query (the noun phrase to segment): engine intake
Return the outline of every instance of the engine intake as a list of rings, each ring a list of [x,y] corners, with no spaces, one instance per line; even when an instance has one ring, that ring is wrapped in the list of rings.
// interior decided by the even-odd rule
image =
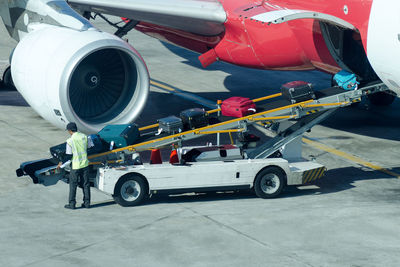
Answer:
[[[105,124],[122,124],[129,123],[135,120],[145,105],[149,90],[149,75],[145,63],[137,51],[126,42],[110,34],[93,29],[86,31],[77,31],[67,28],[49,26],[30,33],[17,45],[12,58],[12,74],[15,85],[28,103],[44,118],[60,128],[64,128],[67,123],[73,121],[77,123],[79,130],[88,133],[98,132]]]

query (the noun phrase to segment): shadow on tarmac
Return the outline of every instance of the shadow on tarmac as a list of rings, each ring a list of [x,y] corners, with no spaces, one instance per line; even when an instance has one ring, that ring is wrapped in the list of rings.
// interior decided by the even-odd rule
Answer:
[[[217,100],[229,98],[233,95],[238,95],[253,98],[259,97],[279,92],[280,85],[287,81],[306,79],[307,81],[312,82],[317,90],[326,87],[330,82],[330,75],[316,71],[298,72],[300,71],[290,72],[258,70],[235,66],[222,62],[216,62],[206,69],[208,71],[221,71],[231,74],[225,79],[224,85],[230,92],[199,92],[195,95],[216,102]],[[366,136],[386,139],[400,141],[400,100],[397,99],[392,105],[387,107],[379,107],[371,106],[366,99],[355,107],[342,108],[320,125],[338,130]],[[151,91],[149,96],[148,101],[144,110],[136,121],[140,125],[147,125],[156,121],[160,118],[168,116],[173,114],[176,115],[182,110],[195,107],[202,107],[201,104],[190,101],[174,95]],[[17,91],[1,87],[0,84],[0,106],[30,106]],[[183,58],[183,63],[203,69],[198,59],[198,54],[169,44],[163,43],[166,48]]]
[[[28,104],[18,91],[17,91],[13,88],[8,87],[3,84],[1,80],[0,82],[0,106],[25,106],[23,107],[29,106]]]
[[[365,170],[354,167],[347,167],[328,170],[323,178],[313,183],[300,186],[286,186],[283,191],[276,199],[280,199],[302,197],[310,195],[321,195],[335,193],[351,189],[357,187],[353,185],[356,181],[384,179],[395,179],[394,177],[380,172],[369,170]],[[235,190],[222,192],[191,193],[172,195],[160,194],[153,195],[148,199],[141,203],[140,206],[163,204],[173,204],[197,202],[209,202],[233,200],[254,199],[258,198],[253,191],[254,190]],[[400,189],[385,189],[385,192],[377,190],[377,194],[381,193],[392,200],[393,200],[392,196],[399,195]],[[93,203],[89,208],[100,208],[115,205],[119,205],[113,200],[97,203]],[[394,168],[391,170],[400,174],[400,167]],[[85,209],[79,206],[75,209]],[[381,195],[379,199],[383,199]],[[369,195],[368,197],[374,197]]]
[[[374,171],[368,171],[353,167],[348,167],[342,168],[328,170],[322,179],[312,184],[309,184],[310,187],[304,186],[287,186],[277,199],[303,197],[309,195],[319,195],[335,193],[351,189],[357,187],[352,184],[357,181],[367,180],[386,179],[394,178],[386,174]],[[237,190],[239,191],[216,192],[198,193],[194,193],[174,195],[166,195],[162,194],[158,195],[154,195],[150,198],[144,201],[140,206],[163,204],[173,204],[197,202],[209,202],[233,200],[254,199],[258,198],[252,190]],[[116,204],[113,200],[93,205],[90,208],[97,208]],[[392,189],[389,195],[396,195],[400,193],[400,190],[396,189]],[[393,169],[393,171],[400,171],[400,166],[399,168]]]
[[[279,92],[279,87],[287,81],[304,80],[313,83],[315,90],[319,90],[330,86],[331,79],[331,75],[317,71],[274,71],[251,69],[237,66],[221,62],[216,62],[204,69],[199,62],[197,53],[162,42],[165,47],[177,55],[183,58],[182,63],[208,71],[222,71],[231,74],[224,80],[224,85],[231,92],[218,95],[219,99],[224,99],[234,95],[238,95],[248,97],[254,97],[254,92],[258,92],[258,97]],[[390,140],[400,141],[400,100],[396,99],[392,105],[384,107],[372,106],[366,98],[358,105],[340,109],[333,115],[320,124],[323,126],[356,134]],[[215,99],[215,96],[199,93],[199,95],[211,99]]]

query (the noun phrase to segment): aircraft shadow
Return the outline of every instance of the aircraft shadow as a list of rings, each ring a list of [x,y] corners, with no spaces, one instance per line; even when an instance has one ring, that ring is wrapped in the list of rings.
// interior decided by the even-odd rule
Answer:
[[[24,107],[29,106],[28,104],[18,91],[4,87],[1,83],[0,86],[0,106],[22,106]]]
[[[235,95],[255,98],[279,92],[280,85],[286,81],[299,80],[305,80],[314,83],[316,90],[326,87],[330,82],[330,75],[325,74],[317,71],[297,72],[265,71],[240,67],[222,62],[216,62],[204,70],[208,71],[222,71],[229,74],[225,79],[224,84],[229,92],[196,92],[196,96],[215,102],[220,99],[225,99]],[[390,107],[378,107],[369,105],[368,101],[364,100],[359,105],[352,107],[342,108],[329,118],[320,124],[333,129],[361,135],[392,140],[400,141],[400,100],[397,99]],[[135,122],[142,126],[154,123],[160,118],[172,115],[179,115],[180,110],[196,107],[202,107],[202,105],[175,95],[151,91],[145,108],[139,117]],[[6,88],[0,88],[0,106],[29,106],[23,98],[17,91],[10,90]],[[198,54],[169,44],[164,44],[167,48],[184,59],[183,63],[200,68],[204,71],[198,59]],[[242,90],[247,87],[249,90]]]
[[[234,95],[250,97],[259,97],[279,92],[280,86],[288,81],[303,80],[313,83],[315,90],[319,90],[330,86],[331,79],[331,75],[316,71],[271,71],[251,69],[237,66],[221,62],[216,62],[204,69],[201,65],[198,59],[199,54],[167,43],[162,44],[172,52],[183,58],[182,63],[199,68],[203,71],[222,71],[229,74],[225,79],[224,84],[229,93],[217,94],[217,96],[212,93],[198,93],[200,96],[211,99],[224,99]],[[400,135],[398,134],[400,130],[400,100],[396,99],[392,105],[385,107],[372,106],[366,98],[361,103],[355,106],[340,109],[331,117],[321,123],[321,125],[334,129],[371,137],[400,141]]]

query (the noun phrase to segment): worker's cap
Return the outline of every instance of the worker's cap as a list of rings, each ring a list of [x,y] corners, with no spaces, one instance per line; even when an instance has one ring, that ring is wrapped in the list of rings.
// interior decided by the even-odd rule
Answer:
[[[71,122],[67,124],[66,129],[66,130],[70,130],[74,132],[78,131],[77,130],[77,126],[76,123],[72,122]]]

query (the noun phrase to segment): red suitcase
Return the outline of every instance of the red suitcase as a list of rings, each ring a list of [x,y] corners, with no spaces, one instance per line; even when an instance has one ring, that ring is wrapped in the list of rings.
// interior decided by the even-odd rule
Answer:
[[[235,117],[242,117],[256,112],[256,106],[254,102],[248,98],[242,97],[232,97],[227,99],[222,102],[221,109],[222,115],[226,116]]]

